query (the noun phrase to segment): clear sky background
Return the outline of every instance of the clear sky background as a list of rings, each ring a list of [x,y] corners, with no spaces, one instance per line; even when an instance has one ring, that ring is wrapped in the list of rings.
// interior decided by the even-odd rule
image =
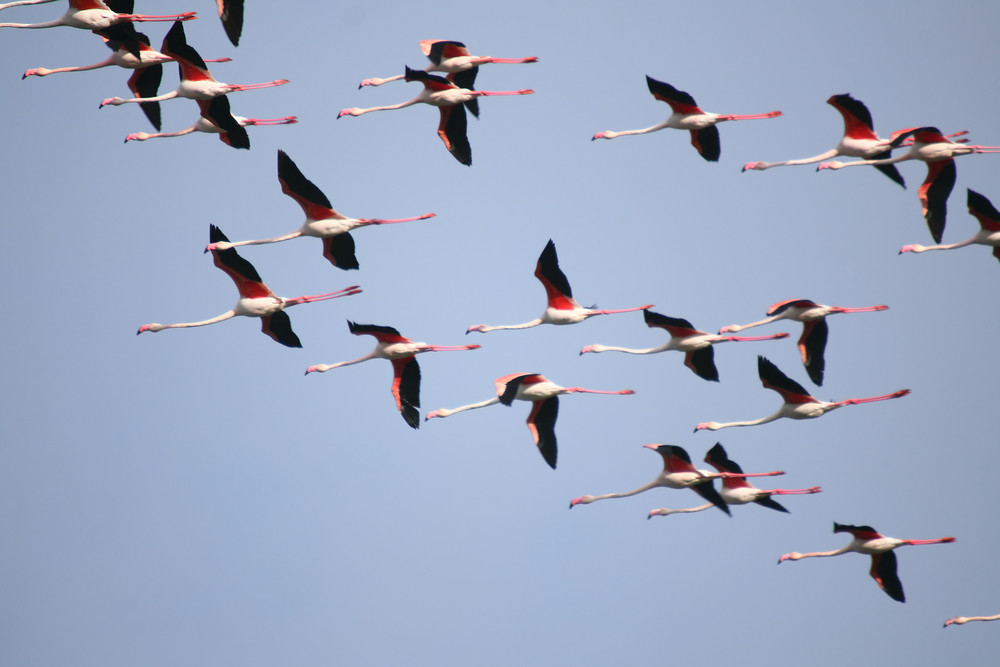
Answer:
[[[995,67],[1000,10],[985,3],[577,3],[557,8],[538,3],[248,3],[241,47],[230,46],[208,0],[137,2],[142,13],[200,12],[185,30],[204,58],[233,57],[211,69],[219,80],[241,84],[289,77],[289,86],[230,95],[233,113],[255,117],[299,116],[298,125],[249,129],[252,150],[236,151],[208,134],[124,144],[127,133],[152,130],[136,105],[98,109],[101,98],[128,94],[124,69],[19,79],[26,68],[89,64],[108,54],[96,36],[70,28],[0,31],[0,143],[4,210],[0,278],[7,289],[0,410],[0,663],[8,665],[615,665],[697,660],[703,664],[982,664],[996,654],[996,623],[941,629],[947,617],[1000,613],[996,506],[999,264],[985,247],[898,257],[902,244],[931,242],[916,195],[927,167],[904,162],[905,190],[868,168],[818,173],[810,166],[741,173],[744,161],[804,158],[835,146],[843,123],[826,98],[849,92],[870,106],[880,136],[913,125],[968,131],[972,143],[1000,145]],[[825,386],[809,384],[795,346],[800,324],[768,325],[751,333],[791,332],[789,340],[717,347],[721,383],[703,382],[682,365],[682,355],[576,354],[587,343],[651,348],[665,340],[635,313],[596,318],[575,326],[463,335],[468,325],[528,322],[545,307],[534,263],[550,237],[580,303],[614,309],[646,304],[705,330],[761,319],[770,304],[795,297],[841,306],[890,305],[889,311],[831,317]],[[233,240],[276,236],[298,228],[303,214],[276,181],[279,147],[347,216],[400,217],[436,212],[430,220],[355,232],[360,271],[331,268],[315,238],[241,249],[275,293],[290,297],[361,284],[364,294],[289,310],[304,349],[286,349],[261,334],[256,319],[136,336],[138,325],[202,320],[233,307],[237,290],[202,250],[215,223]],[[488,399],[497,376],[536,371],[563,385],[636,390],[635,396],[568,395],[560,402],[558,470],[545,466],[524,424],[529,405],[495,406],[408,428],[392,404],[390,364],[378,361],[303,377],[306,366],[360,357],[374,340],[348,334],[346,320],[397,327],[407,337],[436,344],[482,343],[480,351],[421,355],[423,413]],[[357,90],[359,80],[426,66],[417,42],[431,38],[463,40],[475,55],[540,58],[536,65],[487,65],[479,73],[479,89],[535,89],[534,96],[481,99],[481,120],[468,123],[474,165],[460,166],[435,136],[439,112],[426,106],[335,120],[340,108],[393,104],[416,96],[420,86],[401,82]],[[694,492],[665,489],[567,510],[572,497],[629,490],[654,479],[662,463],[643,443],[681,444],[696,461],[717,441],[748,471],[786,470],[761,488],[823,486],[823,494],[785,498],[787,516],[755,505],[645,520],[650,508],[700,505]],[[646,90],[645,74],[689,91],[705,110],[722,113],[785,112],[779,119],[720,124],[722,159],[707,164],[677,130],[591,143],[594,132],[648,127],[669,114]],[[694,433],[697,422],[762,418],[781,403],[756,377],[760,353],[826,401],[912,389],[909,398],[842,409],[817,420]],[[869,558],[856,554],[775,565],[785,552],[833,550],[849,540],[830,531],[833,522],[864,524],[900,538],[957,537],[957,543],[897,550],[907,603],[891,601],[868,576]],[[1000,155],[960,156],[944,242],[966,239],[979,228],[964,206],[968,187],[1000,204]],[[179,130],[198,119],[193,101],[163,102],[163,130]],[[57,3],[3,11],[1,21],[49,21],[65,9]],[[148,23],[143,29],[158,46],[169,25]],[[176,67],[167,65],[161,92],[176,86]]]

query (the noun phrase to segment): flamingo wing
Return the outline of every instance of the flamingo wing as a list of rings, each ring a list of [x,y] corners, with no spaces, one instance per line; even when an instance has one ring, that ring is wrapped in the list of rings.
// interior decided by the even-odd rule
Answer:
[[[932,236],[936,243],[941,243],[944,229],[946,224],[947,200],[955,184],[957,176],[957,171],[953,157],[942,161],[928,163],[928,175],[918,191],[925,219]]]
[[[397,408],[408,425],[415,429],[419,428],[420,422],[420,416],[417,409],[420,405],[419,397],[421,374],[416,358],[411,356],[403,359],[393,359],[392,363],[394,374],[392,392],[396,402]],[[389,327],[376,327],[386,329],[392,329]]]
[[[288,347],[301,348],[302,346],[296,334],[292,330],[289,316],[283,311],[280,310],[270,315],[262,317],[262,332],[281,344]]]
[[[705,482],[692,485],[690,488],[703,498],[727,514],[731,516],[731,512],[728,507],[728,505],[715,488],[711,480]]]
[[[156,97],[162,77],[163,69],[162,64],[156,64],[134,70],[127,83],[128,87],[136,98]],[[145,115],[157,131],[161,131],[161,114],[159,102],[142,102],[138,104]]]
[[[217,4],[218,14],[223,26],[226,35],[234,46],[238,46],[242,31],[244,16],[244,0],[216,0]]]
[[[543,458],[550,467],[555,469],[557,462],[557,443],[554,428],[558,413],[558,396],[553,396],[547,399],[533,401],[533,405],[527,420],[528,427]]]
[[[769,495],[765,495],[752,501],[756,504],[781,512],[790,513],[790,511],[785,507],[776,501]]]
[[[359,269],[359,264],[355,254],[355,242],[349,232],[345,232],[334,236],[323,238],[323,256],[329,260],[336,267],[344,270]]]
[[[307,217],[316,220],[335,218],[343,219],[344,217],[332,209],[330,202],[323,192],[312,182],[305,177],[294,162],[285,151],[278,149],[278,176],[282,191],[298,203]]]
[[[211,250],[214,264],[229,275],[235,283],[242,298],[257,298],[275,295],[263,282],[256,270],[250,262],[240,256],[234,248],[223,250]],[[210,243],[229,241],[219,227],[210,224]]]
[[[842,116],[845,124],[844,136],[849,138],[860,139],[879,140],[874,130],[872,117],[868,108],[863,102],[854,98],[849,94],[832,95],[826,102],[838,110]]]
[[[548,306],[560,310],[570,310],[580,307],[573,297],[571,288],[567,278],[560,268],[554,242],[550,239],[539,257],[534,274],[544,287],[547,295]]]
[[[467,137],[467,119],[464,105],[439,106],[440,120],[437,133],[455,159],[464,165],[471,166],[472,162],[471,145]]]
[[[780,369],[763,356],[758,356],[758,373],[764,387],[778,392],[786,403],[800,404],[805,403],[818,402],[801,385],[787,377]]]
[[[702,114],[704,113],[697,105],[694,99],[689,93],[679,90],[670,84],[653,79],[647,75],[646,78],[648,88],[651,94],[658,100],[665,102],[670,105],[674,112],[685,114]]]
[[[214,80],[209,71],[204,61],[195,49],[187,44],[183,25],[183,21],[176,21],[167,33],[161,47],[161,52],[175,59],[179,67],[179,74],[182,81],[191,81]]]
[[[711,125],[700,130],[691,130],[691,144],[706,161],[717,162],[721,154],[721,147],[718,129],[715,125]]]
[[[967,193],[967,204],[969,213],[975,217],[984,231],[995,232],[1000,231],[1000,213],[986,197],[968,188]]]
[[[422,40],[420,44],[421,51],[437,66],[442,60],[446,60],[451,58],[467,56],[471,55],[464,43],[458,41],[442,40]]]
[[[648,327],[656,327],[664,329],[672,336],[681,338],[696,335],[705,334],[705,332],[695,329],[691,323],[685,319],[662,315],[647,309],[643,311],[644,320]]]
[[[825,366],[824,353],[828,337],[828,325],[824,317],[820,319],[804,322],[803,331],[798,342],[798,347],[804,365],[811,380],[818,386],[822,386]]]
[[[902,585],[897,574],[897,560],[894,552],[889,551],[884,553],[871,555],[872,561],[870,575],[885,593],[895,600],[901,602],[905,602],[905,597]]]
[[[399,343],[405,343],[412,342],[411,340],[401,336],[397,329],[388,326],[384,326],[367,324],[358,324],[348,320],[349,330],[351,334],[358,335],[373,335],[379,342],[388,344]]]
[[[697,376],[709,381],[719,381],[719,374],[714,362],[714,348],[710,345],[696,350],[686,352],[684,364],[694,372]]]
[[[735,462],[729,459],[728,455],[721,443],[716,443],[706,454],[705,461],[714,467],[720,472],[739,473],[743,472],[742,468]],[[727,488],[751,487],[750,483],[743,478],[723,478],[722,485]]]
[[[202,116],[218,127],[223,131],[224,142],[237,149],[250,149],[249,137],[245,128],[232,116],[230,104],[227,97],[223,95],[215,97],[209,100],[197,100]]]

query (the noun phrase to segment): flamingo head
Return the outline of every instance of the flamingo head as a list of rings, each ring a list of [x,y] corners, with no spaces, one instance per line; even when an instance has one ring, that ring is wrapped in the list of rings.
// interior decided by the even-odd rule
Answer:
[[[569,508],[571,509],[575,506],[581,504],[589,504],[594,501],[594,496],[588,495],[575,498],[571,501]]]
[[[145,324],[140,327],[137,332],[137,335],[147,331],[158,332],[165,328],[164,325],[157,323],[153,323],[149,324]]]

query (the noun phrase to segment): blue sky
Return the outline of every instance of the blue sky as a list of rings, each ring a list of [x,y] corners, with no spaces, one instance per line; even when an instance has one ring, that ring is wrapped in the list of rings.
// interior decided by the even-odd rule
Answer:
[[[233,57],[211,71],[230,84],[290,78],[289,86],[230,95],[233,112],[248,117],[299,116],[296,126],[249,128],[252,150],[235,151],[208,134],[124,144],[126,134],[152,130],[136,106],[96,108],[102,98],[127,94],[128,71],[113,69],[19,80],[25,68],[89,64],[107,56],[97,37],[72,29],[0,31],[0,141],[6,221],[0,276],[9,289],[0,402],[0,663],[24,665],[512,665],[606,665],[695,658],[721,664],[735,650],[744,664],[839,664],[848,650],[866,663],[977,664],[996,651],[992,623],[940,629],[945,618],[1000,612],[995,505],[997,360],[990,335],[1000,323],[994,297],[1000,267],[987,248],[898,256],[900,245],[931,242],[915,194],[927,167],[904,162],[905,190],[867,168],[817,173],[812,166],[740,173],[743,162],[807,157],[835,146],[843,123],[826,98],[848,92],[869,105],[879,134],[921,125],[968,131],[972,143],[1000,145],[990,64],[998,61],[997,10],[978,3],[713,4],[579,3],[568,10],[515,0],[494,5],[298,3],[294,12],[249,2],[241,47],[230,46],[209,3],[140,2],[141,13],[200,12],[184,28],[204,58]],[[527,322],[545,307],[534,263],[550,237],[579,302],[614,309],[646,304],[705,330],[761,319],[771,303],[796,297],[841,306],[890,305],[885,312],[832,317],[824,387],[809,384],[794,345],[801,325],[767,325],[751,335],[789,331],[791,340],[723,345],[715,350],[721,383],[703,382],[682,365],[682,355],[577,355],[588,343],[649,348],[665,340],[635,312],[596,318],[579,325],[464,335],[468,325]],[[283,149],[344,215],[395,218],[435,211],[436,218],[355,232],[360,271],[332,269],[314,238],[240,249],[276,293],[290,297],[361,285],[363,294],[289,310],[302,350],[276,345],[245,317],[204,328],[134,335],[139,324],[203,320],[233,307],[237,291],[202,251],[213,223],[233,240],[274,236],[297,229],[303,214],[276,181],[276,150]],[[491,407],[408,428],[393,407],[390,364],[378,361],[302,377],[307,366],[360,357],[374,343],[348,333],[346,320],[397,327],[404,336],[443,346],[478,342],[480,351],[422,355],[422,412],[485,400],[502,374],[536,371],[562,385],[636,390],[635,396],[567,396],[560,402],[558,470],[545,466],[524,423],[530,406]],[[417,95],[417,83],[357,89],[358,81],[426,65],[417,42],[431,38],[463,40],[475,55],[540,58],[538,64],[484,66],[476,87],[497,90],[533,88],[534,96],[483,98],[481,120],[469,120],[473,167],[458,165],[435,135],[439,112],[424,106],[335,120],[340,108],[395,104]],[[785,498],[788,516],[755,506],[645,520],[650,508],[700,505],[695,493],[662,489],[567,510],[570,498],[636,488],[656,476],[661,462],[643,443],[681,444],[697,462],[716,441],[747,471],[786,470],[761,488],[823,486],[823,494]],[[676,130],[591,143],[594,132],[653,126],[669,113],[645,88],[646,74],[689,92],[705,110],[722,113],[785,112],[778,119],[721,124],[721,161],[707,164]],[[833,550],[848,540],[831,532],[832,523],[864,524],[901,539],[957,536],[957,543],[897,550],[907,603],[893,602],[871,581],[863,555],[775,564],[785,552]],[[912,389],[905,399],[842,409],[817,420],[692,434],[697,422],[753,419],[774,412],[780,400],[756,378],[759,353],[826,401]],[[965,240],[978,228],[964,208],[967,187],[1000,203],[1000,157],[959,157],[944,242]],[[163,102],[163,130],[182,129],[198,118],[194,102]],[[57,3],[4,10],[1,21],[46,21],[64,10]],[[168,26],[151,24],[143,28],[157,46]],[[166,66],[161,92],[176,86],[176,67]]]

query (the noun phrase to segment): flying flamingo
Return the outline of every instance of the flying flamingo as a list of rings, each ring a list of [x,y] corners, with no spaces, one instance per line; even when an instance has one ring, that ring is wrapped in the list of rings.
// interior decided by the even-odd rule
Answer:
[[[148,37],[142,33],[138,33],[133,30],[133,36],[128,43],[115,39],[105,39],[105,44],[114,51],[109,57],[97,63],[85,66],[53,68],[38,67],[26,70],[22,76],[22,80],[30,76],[44,77],[56,73],[87,71],[112,66],[134,70],[127,83],[129,89],[136,98],[148,98],[156,95],[162,76],[162,63],[175,60],[151,48]],[[140,106],[157,131],[161,128],[159,102],[140,102]],[[138,55],[133,55],[130,45],[131,41],[138,45]],[[230,58],[208,60],[207,62],[230,62]]]
[[[931,250],[952,249],[974,244],[993,246],[993,255],[1000,260],[1000,213],[986,197],[968,188],[967,193],[967,202],[969,211],[979,222],[981,229],[971,238],[961,242],[945,245],[924,246],[919,244],[905,245],[900,249],[899,254],[907,252],[919,253]]]
[[[830,169],[835,170],[851,166],[866,165],[883,166],[914,159],[921,160],[927,163],[928,173],[918,192],[924,218],[935,242],[940,244],[946,222],[947,200],[954,186],[957,176],[954,158],[961,155],[1000,152],[1000,147],[971,145],[951,141],[935,127],[918,127],[895,132],[888,146],[894,148],[901,146],[903,142],[912,137],[913,143],[907,152],[897,156],[879,160],[872,159],[850,162],[833,161],[819,163],[817,170]]]
[[[339,112],[337,119],[347,115],[357,116],[374,111],[399,109],[423,102],[440,108],[440,117],[438,134],[451,154],[461,163],[470,166],[472,161],[470,144],[467,137],[467,120],[463,105],[481,96],[516,95],[532,94],[534,90],[526,89],[511,91],[478,91],[462,88],[441,77],[405,67],[404,78],[407,82],[420,81],[424,87],[420,94],[410,100],[399,104],[362,109],[357,107],[344,109]]]
[[[443,72],[447,74],[447,80],[464,89],[473,90],[480,65],[492,63],[517,64],[538,62],[537,57],[519,58],[497,58],[471,55],[463,42],[444,40],[423,40],[419,44],[422,52],[432,62],[422,71],[429,72]],[[365,86],[378,86],[388,82],[404,79],[405,75],[398,75],[387,78],[365,78],[359,85],[359,89]],[[478,118],[478,101],[474,99],[464,104]]]
[[[196,18],[196,12],[189,12],[173,15],[146,15],[115,12],[100,0],[69,0],[67,12],[57,19],[47,22],[31,24],[17,23],[0,23],[0,27],[36,29],[64,26],[77,28],[99,32],[119,24],[136,22],[185,21]],[[22,1],[0,5],[0,10],[16,5],[41,4],[37,2]]]
[[[102,101],[99,108],[109,105],[117,106],[128,103],[155,102],[181,97],[197,100],[207,100],[234,92],[282,85],[288,83],[287,78],[259,84],[228,84],[219,82],[213,78],[204,61],[193,47],[187,44],[183,24],[178,20],[165,36],[161,51],[172,58],[178,63],[181,82],[176,90],[149,98],[137,98],[125,99],[118,97],[107,98]]]
[[[662,123],[643,129],[618,132],[606,131],[595,134],[592,139],[612,139],[619,136],[643,134],[669,128],[690,131],[692,145],[706,161],[718,162],[721,151],[719,134],[715,124],[726,121],[774,118],[783,114],[779,111],[772,111],[764,114],[742,115],[709,113],[700,109],[691,95],[668,84],[654,79],[647,75],[646,79],[649,90],[655,98],[670,105],[673,113]]]
[[[392,362],[394,377],[391,390],[396,402],[397,408],[408,425],[415,429],[420,426],[420,416],[418,411],[421,374],[415,355],[426,352],[467,350],[478,349],[480,345],[444,346],[431,345],[420,342],[415,342],[400,335],[397,329],[386,326],[359,324],[348,320],[349,331],[355,335],[372,335],[378,341],[373,351],[366,355],[357,359],[330,364],[320,364],[307,367],[306,374],[313,372],[324,372],[338,367],[360,363],[372,359],[387,359]]]
[[[114,66],[129,69],[138,70],[152,67],[167,62],[173,62],[174,59],[155,50],[150,45],[149,37],[142,33],[136,33],[139,42],[139,56],[134,56],[120,41],[104,39],[106,44],[113,51],[112,55],[101,61],[90,65],[53,68],[38,67],[26,70],[22,76],[22,80],[31,76],[43,77],[57,73],[87,71]],[[230,62],[232,58],[225,58],[205,60],[207,62]]]
[[[720,329],[719,333],[735,332],[779,320],[786,319],[803,323],[803,331],[798,341],[798,346],[803,363],[811,380],[818,386],[822,385],[825,366],[824,354],[828,336],[828,326],[825,319],[828,315],[842,313],[868,312],[887,310],[889,306],[881,305],[866,307],[850,308],[822,305],[807,299],[793,299],[772,304],[767,311],[768,318],[745,325],[730,325]]]
[[[127,135],[124,141],[143,141],[153,138],[165,138],[182,136],[196,132],[200,132],[219,135],[219,139],[225,143],[231,145],[227,132],[204,117],[200,117],[193,125],[178,131],[163,133],[152,133],[140,132]],[[293,116],[271,119],[246,118],[241,116],[233,115],[233,119],[242,127],[292,124],[297,123],[297,117]]]
[[[437,214],[431,213],[400,219],[388,219],[348,218],[333,210],[328,199],[317,186],[307,179],[284,151],[278,150],[278,176],[282,192],[294,199],[302,208],[306,217],[304,224],[295,232],[268,239],[212,244],[206,247],[206,252],[216,249],[226,249],[239,246],[272,243],[305,236],[323,239],[323,255],[335,266],[344,270],[360,268],[355,255],[355,245],[350,230],[370,225],[378,225],[427,219]]]
[[[813,397],[799,384],[789,378],[771,362],[762,356],[758,356],[758,373],[764,387],[778,392],[782,397],[784,402],[778,411],[766,417],[756,420],[725,423],[712,422],[698,423],[694,432],[705,429],[713,431],[723,428],[739,426],[750,426],[767,423],[781,418],[800,419],[817,418],[828,412],[847,405],[853,405],[902,397],[910,393],[909,389],[900,390],[890,394],[865,398],[855,398],[834,402],[824,402]]]
[[[677,350],[685,353],[684,364],[698,376],[708,381],[719,381],[719,376],[714,361],[713,345],[726,342],[757,341],[778,339],[788,337],[789,333],[780,333],[768,336],[752,337],[721,336],[694,329],[690,322],[684,319],[665,316],[645,309],[643,315],[647,326],[651,328],[655,327],[665,329],[670,335],[670,339],[664,344],[654,348],[638,349],[599,345],[588,345],[581,349],[580,354],[613,351],[635,354],[651,354],[671,350]]]
[[[1000,620],[1000,614],[992,616],[982,616],[964,617],[960,616],[945,621],[943,627],[947,627],[950,625],[960,625],[972,621],[989,621]]]
[[[570,509],[579,504],[588,504],[600,500],[626,497],[638,494],[653,488],[661,487],[677,489],[690,488],[710,502],[706,507],[716,506],[727,514],[731,514],[724,499],[713,487],[712,480],[719,479],[724,481],[752,477],[783,475],[784,471],[748,474],[742,472],[722,471],[716,473],[695,469],[687,452],[680,446],[664,444],[648,444],[643,446],[660,454],[664,463],[663,470],[652,482],[627,492],[605,494],[596,496],[586,495],[572,499]]]
[[[496,396],[484,401],[451,409],[434,410],[426,415],[425,421],[436,417],[443,418],[462,411],[480,408],[499,403],[510,407],[515,399],[533,402],[531,411],[527,419],[527,425],[541,454],[550,467],[555,469],[557,461],[557,442],[554,428],[558,412],[558,396],[562,394],[585,393],[623,395],[635,394],[633,390],[609,391],[587,389],[580,387],[561,387],[538,373],[516,373],[495,379]]]
[[[805,489],[780,489],[762,490],[754,487],[746,481],[745,477],[731,476],[722,478],[720,496],[727,505],[747,504],[752,502],[777,511],[788,513],[787,509],[771,497],[775,495],[812,494],[820,492],[821,487],[812,487]],[[743,472],[741,467],[730,459],[720,442],[706,453],[705,461],[709,463],[721,473],[730,473],[739,474]],[[649,512],[648,519],[654,516],[666,516],[676,513],[689,513],[701,511],[714,507],[712,502],[697,507],[680,509],[656,509]]]
[[[650,309],[652,304],[631,308],[615,310],[601,310],[581,307],[573,297],[569,282],[559,266],[554,242],[550,239],[539,257],[534,274],[543,285],[547,296],[547,306],[541,317],[523,324],[491,326],[482,324],[470,326],[466,333],[477,332],[485,333],[495,330],[522,329],[545,324],[554,324],[558,325],[575,324],[594,316]]]
[[[276,341],[288,347],[301,347],[301,343],[291,328],[290,320],[284,309],[300,304],[326,300],[361,293],[357,285],[326,294],[301,296],[294,298],[285,298],[275,295],[262,281],[254,267],[234,250],[213,250],[213,263],[228,274],[236,284],[240,297],[234,308],[218,316],[198,322],[169,324],[154,323],[142,325],[137,331],[137,335],[147,331],[158,332],[165,329],[195,327],[213,324],[238,316],[260,317],[262,321],[262,331]],[[214,242],[227,241],[226,237],[218,227],[210,225],[210,240]]]
[[[906,540],[883,536],[870,526],[862,526],[844,525],[834,522],[833,533],[848,532],[854,537],[849,544],[839,549],[825,552],[801,553],[793,552],[782,555],[779,559],[779,564],[787,560],[796,561],[805,558],[835,556],[851,552],[866,554],[873,558],[869,573],[883,591],[896,601],[905,602],[905,598],[902,585],[897,575],[897,560],[892,550],[901,546],[946,543],[955,542],[954,536],[935,539]]]
[[[874,131],[871,113],[863,102],[854,98],[849,94],[832,95],[826,102],[837,109],[843,118],[845,127],[843,136],[835,148],[813,157],[771,163],[762,161],[749,162],[744,165],[742,171],[755,170],[761,171],[774,167],[788,166],[809,164],[831,159],[838,156],[858,157],[864,159],[883,159],[891,156],[887,140],[881,139]],[[894,181],[905,188],[905,183],[895,166],[890,164],[875,167]]]

